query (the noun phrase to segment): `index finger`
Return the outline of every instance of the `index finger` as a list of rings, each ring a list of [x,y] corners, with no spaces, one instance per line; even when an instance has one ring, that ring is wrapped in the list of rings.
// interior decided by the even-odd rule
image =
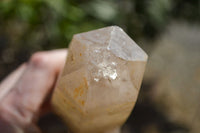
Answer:
[[[30,61],[27,65],[27,67],[25,71],[14,86],[12,87],[12,91],[3,99],[0,106],[1,116],[2,117],[6,120],[19,126],[24,128],[35,120],[35,116],[40,108],[45,98],[51,90],[61,69],[63,68],[67,51],[65,50],[55,50],[53,51],[45,52],[41,52],[37,53],[32,56]]]

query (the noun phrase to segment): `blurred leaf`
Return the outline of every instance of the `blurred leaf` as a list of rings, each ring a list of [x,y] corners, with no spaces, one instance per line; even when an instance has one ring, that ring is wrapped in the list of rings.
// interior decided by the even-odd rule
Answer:
[[[45,3],[51,7],[53,9],[60,15],[66,16],[67,12],[66,13],[67,9],[66,11],[67,7],[68,9],[67,4],[65,0],[45,0]]]
[[[150,21],[156,25],[160,27],[165,24],[166,21],[166,17],[168,17],[169,12],[171,9],[171,0],[152,0],[148,2],[148,6],[147,11],[149,15]]]
[[[75,6],[70,6],[69,11],[71,13],[67,14],[67,15],[70,20],[75,21],[79,21],[84,18],[82,17],[85,17],[85,12],[81,9]]]
[[[34,10],[32,6],[22,3],[20,3],[17,8],[17,11],[20,18],[25,21],[29,21],[36,15]]]
[[[96,1],[92,1],[89,3],[84,5],[85,10],[87,10],[87,12],[91,15],[96,17],[101,20],[106,21],[114,21],[112,20],[116,18],[118,14],[117,7],[116,3],[114,1],[98,0],[94,0]]]

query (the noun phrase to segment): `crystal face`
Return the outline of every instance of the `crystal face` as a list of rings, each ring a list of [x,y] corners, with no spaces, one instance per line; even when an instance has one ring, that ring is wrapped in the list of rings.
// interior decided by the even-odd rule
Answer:
[[[123,124],[126,120],[134,107],[138,94],[142,80],[148,56],[122,29],[116,26],[112,26],[104,28],[74,35],[70,45],[69,52],[63,72],[57,83],[55,91],[53,95],[52,102],[54,109],[66,122],[73,133],[102,133],[106,130],[111,130]]]

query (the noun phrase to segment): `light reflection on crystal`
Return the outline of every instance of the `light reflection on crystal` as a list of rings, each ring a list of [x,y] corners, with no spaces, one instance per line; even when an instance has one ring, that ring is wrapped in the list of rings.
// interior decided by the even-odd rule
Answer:
[[[100,53],[100,50],[97,49],[93,50],[97,53]]]
[[[113,80],[116,79],[117,75],[117,73],[116,69],[114,69],[110,66],[108,66],[110,65],[104,62],[102,63],[101,63],[98,65],[100,69],[99,68],[99,73],[102,73],[103,75],[103,77],[113,79]]]
[[[112,65],[116,66],[116,62],[112,62]]]
[[[99,80],[99,78],[94,78],[94,79],[97,83]]]
[[[109,77],[113,79],[113,80],[117,78],[117,73],[115,68],[113,71],[114,72],[110,74]]]

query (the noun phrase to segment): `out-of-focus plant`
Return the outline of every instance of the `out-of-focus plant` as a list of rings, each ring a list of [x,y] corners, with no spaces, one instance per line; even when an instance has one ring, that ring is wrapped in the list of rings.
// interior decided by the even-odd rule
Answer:
[[[200,19],[200,4],[199,0],[122,0],[2,0],[0,3],[0,73],[0,79],[10,70],[26,59],[35,51],[42,50],[65,47],[69,44],[73,34],[90,30],[110,25],[118,25],[125,29],[128,34],[136,40],[139,40],[144,38],[149,39],[153,39],[162,32],[170,21],[178,19],[184,19],[188,21],[194,21],[199,23]]]

